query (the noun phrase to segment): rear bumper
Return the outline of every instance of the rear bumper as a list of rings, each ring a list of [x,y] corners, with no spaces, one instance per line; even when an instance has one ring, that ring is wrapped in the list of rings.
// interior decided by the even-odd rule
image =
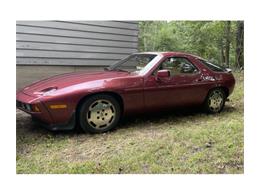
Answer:
[[[231,75],[231,78],[228,80],[227,85],[229,89],[229,94],[230,96],[233,92],[235,87],[236,82],[234,77],[235,76]]]

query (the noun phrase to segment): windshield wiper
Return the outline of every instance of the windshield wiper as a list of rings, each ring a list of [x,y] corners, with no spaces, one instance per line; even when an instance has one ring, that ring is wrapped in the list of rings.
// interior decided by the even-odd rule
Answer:
[[[129,71],[117,68],[115,68],[105,67],[104,70],[107,71],[114,71],[127,72],[131,72]]]
[[[104,70],[106,71],[110,71],[113,70],[109,67],[105,67]]]
[[[109,69],[113,71],[113,70],[116,71],[125,72],[129,72],[129,71],[117,68],[113,68],[115,69]]]

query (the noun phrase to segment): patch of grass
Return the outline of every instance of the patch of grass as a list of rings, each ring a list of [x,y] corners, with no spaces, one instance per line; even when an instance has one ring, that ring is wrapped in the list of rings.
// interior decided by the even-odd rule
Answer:
[[[29,116],[17,110],[17,154],[16,152],[17,161],[16,165],[17,173],[243,173],[244,169],[244,161],[243,120],[244,106],[243,99],[244,89],[243,82],[244,78],[242,73],[235,73],[237,83],[234,92],[229,98],[230,99],[222,113],[214,115],[208,115],[198,111],[164,113],[159,116],[144,116],[136,118],[129,118],[121,123],[116,131],[95,135],[71,132],[50,132],[32,124]]]

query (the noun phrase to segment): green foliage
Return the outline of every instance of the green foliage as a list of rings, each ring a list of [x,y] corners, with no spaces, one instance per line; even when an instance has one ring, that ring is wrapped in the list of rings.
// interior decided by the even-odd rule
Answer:
[[[225,65],[225,57],[223,53],[225,50],[225,41],[227,37],[225,33],[227,21],[168,21],[170,22],[162,21],[141,21],[139,24],[140,33],[139,31],[139,51],[181,51],[191,53],[202,57],[210,60],[215,63]],[[235,44],[236,22],[232,20],[231,24],[230,41],[230,52],[229,57],[231,66],[235,65]]]

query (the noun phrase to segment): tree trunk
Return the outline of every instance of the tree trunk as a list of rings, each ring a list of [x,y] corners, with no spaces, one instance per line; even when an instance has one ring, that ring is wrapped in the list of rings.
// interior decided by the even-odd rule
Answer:
[[[223,67],[225,64],[225,55],[224,50],[223,39],[221,39],[220,44],[221,51],[220,56],[221,60],[220,58],[221,64]]]
[[[152,35],[153,33],[152,40],[152,51],[155,51],[156,40],[157,36],[156,37],[157,32],[157,28],[158,24],[156,23],[155,22],[152,26]]]
[[[240,68],[239,69],[244,67],[244,50],[243,52],[244,46],[244,22],[242,21],[238,21],[237,24],[236,42],[236,58],[235,56],[236,62],[236,68]]]
[[[229,67],[229,60],[230,54],[229,56],[230,50],[230,41],[231,43],[230,38],[231,40],[230,36],[231,26],[231,21],[227,21],[226,24],[226,31],[225,35],[226,33],[226,37],[225,52],[225,62],[227,67]]]
[[[147,35],[148,23],[146,22],[144,22],[143,33],[143,37],[144,51],[147,51]]]

